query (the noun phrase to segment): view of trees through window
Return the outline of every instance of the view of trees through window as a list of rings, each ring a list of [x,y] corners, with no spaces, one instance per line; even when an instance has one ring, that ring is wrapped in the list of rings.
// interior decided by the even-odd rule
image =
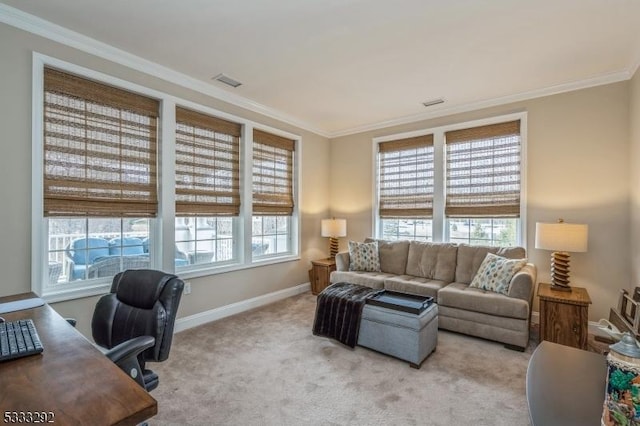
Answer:
[[[491,218],[469,218],[465,219],[449,219],[448,223],[449,229],[449,241],[474,245],[509,246],[513,246],[517,245],[517,240],[518,219],[510,218],[499,219]]]
[[[433,241],[432,221],[430,220],[406,219],[381,219],[382,227],[382,239],[393,240],[408,240],[429,241]]]
[[[448,241],[456,243],[463,243],[471,245],[510,246],[516,246],[518,241],[518,219],[510,218],[467,218],[459,219],[448,219],[448,228],[449,236]],[[381,219],[381,238],[389,240],[404,240],[433,241],[432,220],[404,219],[386,219]]]

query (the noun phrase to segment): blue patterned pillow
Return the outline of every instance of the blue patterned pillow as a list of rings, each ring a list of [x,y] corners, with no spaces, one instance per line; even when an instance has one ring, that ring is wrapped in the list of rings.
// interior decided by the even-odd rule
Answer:
[[[378,247],[378,243],[377,241],[366,243],[362,243],[351,241],[349,241],[349,250],[350,260],[349,271],[359,271],[380,272],[380,265]]]
[[[472,287],[495,292],[507,295],[512,277],[527,263],[527,259],[508,259],[488,252],[485,258],[479,268],[470,285]]]

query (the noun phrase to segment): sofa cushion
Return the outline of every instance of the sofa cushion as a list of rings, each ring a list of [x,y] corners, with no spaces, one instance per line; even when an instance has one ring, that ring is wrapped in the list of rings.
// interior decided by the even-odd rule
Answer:
[[[384,289],[384,280],[392,276],[391,274],[379,272],[342,271],[332,271],[330,278],[331,283],[344,282],[367,286],[376,289]]]
[[[378,243],[375,241],[367,243],[362,243],[351,241],[348,242],[349,250],[350,264],[349,269],[352,271],[367,271],[376,272],[380,271],[380,265],[378,249]]]
[[[367,238],[364,243],[369,242],[377,241],[380,264],[380,271],[400,275],[405,273],[407,262],[407,257],[409,249],[409,241],[394,241],[378,240]]]
[[[384,284],[384,288],[387,290],[423,296],[432,296],[437,303],[437,294],[439,290],[448,284],[448,282],[421,277],[417,277],[408,275],[401,275],[385,279]]]
[[[409,247],[406,274],[431,279],[447,282],[453,282],[456,267],[457,247],[455,244],[443,243],[435,243],[411,241]]]
[[[471,246],[464,244],[459,244],[457,252],[457,263],[455,271],[455,277],[454,281],[460,283],[469,284],[476,274],[487,253],[492,253],[510,259],[520,259],[525,258],[525,249],[521,247],[500,247],[478,246]]]
[[[470,287],[491,291],[508,295],[510,282],[512,278],[526,263],[528,259],[509,259],[489,253],[487,253],[485,258],[471,282]]]
[[[471,311],[511,318],[527,319],[529,316],[529,304],[522,299],[509,297],[502,294],[471,287],[466,284],[457,282],[449,284],[438,292],[438,305],[447,306]]]

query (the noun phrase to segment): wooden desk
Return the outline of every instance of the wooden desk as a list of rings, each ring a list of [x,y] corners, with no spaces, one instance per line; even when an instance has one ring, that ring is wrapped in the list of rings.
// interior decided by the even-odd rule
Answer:
[[[157,414],[157,402],[142,388],[107,358],[49,306],[45,305],[37,308],[2,314],[6,321],[32,318],[44,347],[43,354],[21,358],[0,363],[0,415],[4,416],[6,412],[53,412],[53,424],[75,425],[135,425]],[[34,297],[33,292],[0,298],[0,303]]]
[[[526,390],[531,422],[532,426],[600,426],[604,400],[607,371],[606,360],[602,355],[543,340],[533,353],[527,369]]]

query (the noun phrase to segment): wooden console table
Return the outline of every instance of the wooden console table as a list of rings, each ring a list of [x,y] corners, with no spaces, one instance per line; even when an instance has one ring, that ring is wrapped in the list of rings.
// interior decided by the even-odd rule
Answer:
[[[526,391],[532,426],[600,426],[604,400],[607,370],[606,359],[602,355],[546,341],[542,341],[535,350],[529,362],[526,380]]]

